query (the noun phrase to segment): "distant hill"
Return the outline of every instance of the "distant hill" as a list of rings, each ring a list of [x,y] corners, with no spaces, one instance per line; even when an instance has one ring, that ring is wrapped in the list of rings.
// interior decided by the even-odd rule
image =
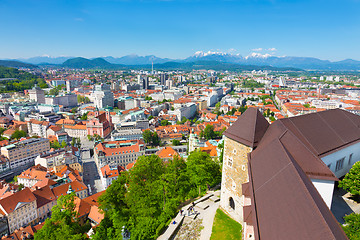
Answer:
[[[122,65],[114,64],[112,64],[101,58],[96,58],[91,60],[86,58],[78,57],[79,58],[74,58],[66,60],[62,65],[62,67],[72,68],[77,69],[83,69],[81,68],[88,69],[122,69],[126,68]]]
[[[19,61],[9,60],[0,60],[0,66],[8,67],[19,68],[38,68],[38,66],[32,64],[24,63]]]
[[[74,67],[89,68],[100,67],[106,69],[122,69],[126,66],[141,66],[154,64],[164,64],[170,62],[187,63],[208,61],[206,62],[217,62],[243,65],[264,66],[268,66],[280,68],[296,68],[310,70],[341,71],[360,71],[360,61],[349,59],[341,61],[336,61],[322,60],[317,58],[309,57],[283,56],[274,56],[270,54],[262,54],[258,52],[253,52],[247,56],[243,56],[239,54],[235,54],[220,52],[207,52],[199,51],[194,54],[184,59],[179,59],[161,58],[153,55],[141,56],[134,54],[121,57],[114,57],[110,56],[99,58],[89,59],[83,60],[86,58],[60,57],[43,56],[24,59],[16,59],[19,61],[29,63],[53,66],[52,64],[60,64],[64,63],[66,67]],[[103,59],[108,63],[100,63],[98,64],[89,62],[98,59]],[[69,63],[68,60],[72,60]],[[60,68],[63,65],[59,65]]]
[[[227,70],[232,71],[244,71],[261,70],[284,71],[302,71],[302,69],[289,67],[283,68],[268,66],[247,65],[239,64],[228,63],[215,61],[196,61],[192,62],[168,62],[161,64],[154,64],[154,69],[165,70],[185,70],[185,71],[205,69],[206,70],[210,70],[208,69],[219,71],[223,71]],[[136,68],[151,69],[151,65],[144,65],[140,66],[131,66],[132,68]]]
[[[197,61],[193,62],[167,62],[158,64],[154,64],[154,68],[160,70],[182,70],[189,71],[195,69],[195,70],[202,69],[211,69],[219,71],[224,70],[239,71],[250,70],[263,70],[286,71],[302,71],[301,69],[289,67],[283,68],[268,66],[245,65],[230,63],[214,61]],[[60,66],[64,67],[78,69],[112,69],[116,70],[143,69],[149,69],[153,68],[151,64],[137,65],[128,65],[112,64],[105,60],[101,58],[92,59],[80,58],[80,57],[67,60]]]
[[[168,62],[174,60],[167,58],[160,58],[153,55],[145,56],[139,56],[135,54],[131,55],[127,55],[119,58],[115,58],[111,56],[106,57],[102,58],[109,62],[114,64],[133,65],[141,65],[152,64],[152,63],[156,64]]]
[[[65,57],[61,56],[61,57],[41,56],[37,56],[37,57],[26,58],[21,58],[17,59],[17,60],[28,63],[37,65],[42,64],[61,64],[65,62],[65,61],[69,59],[73,58],[75,57],[69,57],[71,56]]]

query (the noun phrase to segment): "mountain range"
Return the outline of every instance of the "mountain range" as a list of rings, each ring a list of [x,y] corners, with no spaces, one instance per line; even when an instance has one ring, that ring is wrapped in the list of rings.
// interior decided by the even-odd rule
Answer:
[[[176,62],[188,67],[190,63],[203,62],[212,62],[211,66],[215,62],[221,63],[222,65],[231,64],[241,65],[266,66],[277,68],[293,68],[309,70],[335,70],[356,71],[360,70],[360,61],[349,59],[334,62],[327,60],[322,60],[317,58],[307,57],[275,56],[269,54],[253,53],[245,57],[239,54],[234,54],[219,52],[204,52],[200,51],[187,58],[183,59],[176,59],[162,58],[151,55],[147,56],[129,55],[117,58],[110,56],[88,59],[84,58],[66,57],[63,56],[57,57],[44,56],[25,59],[15,59],[19,61],[32,64],[43,65],[60,64],[68,67],[92,68],[90,67],[112,68],[116,67],[117,69],[124,68],[127,66],[141,66],[154,64],[155,66],[167,63],[174,66]]]
[[[241,71],[245,70],[249,71],[254,70],[263,70],[286,71],[301,71],[301,69],[293,68],[282,68],[267,66],[245,65],[230,63],[215,61],[203,61],[199,60],[192,62],[174,62],[157,63],[152,66],[152,64],[134,65],[114,64],[109,62],[102,58],[89,59],[83,58],[73,58],[65,61],[63,64],[59,65],[61,67],[83,69],[97,69],[95,68],[102,69],[122,70],[135,69],[145,69],[149,70],[153,68],[159,70],[189,70],[210,69],[218,71],[224,70],[235,71]]]

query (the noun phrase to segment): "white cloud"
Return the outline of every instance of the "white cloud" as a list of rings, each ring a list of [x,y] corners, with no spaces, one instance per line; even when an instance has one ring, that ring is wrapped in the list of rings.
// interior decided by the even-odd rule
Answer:
[[[268,53],[264,54],[254,52],[249,55],[245,57],[245,59],[254,58],[267,58],[273,56],[269,54]]]
[[[231,54],[237,52],[237,50],[233,48],[230,48],[227,52]]]
[[[271,51],[277,51],[277,49],[275,48],[269,48],[266,50]]]
[[[254,48],[256,49],[252,49],[252,51],[263,51],[263,48]]]

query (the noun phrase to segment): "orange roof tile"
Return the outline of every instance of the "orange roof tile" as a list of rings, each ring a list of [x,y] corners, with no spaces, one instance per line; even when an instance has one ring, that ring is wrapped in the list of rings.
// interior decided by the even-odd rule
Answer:
[[[171,147],[164,147],[164,148],[160,150],[155,154],[157,155],[161,158],[173,158],[175,156],[179,156],[178,152]]]

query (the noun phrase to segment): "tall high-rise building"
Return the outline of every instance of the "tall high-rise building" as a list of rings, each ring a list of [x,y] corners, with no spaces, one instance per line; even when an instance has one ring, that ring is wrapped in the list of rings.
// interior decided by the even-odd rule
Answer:
[[[96,107],[100,109],[108,107],[113,107],[114,105],[114,99],[113,94],[110,89],[110,85],[101,83],[103,84],[97,85],[95,86],[95,90],[92,94],[93,96],[95,108]]]
[[[28,89],[30,100],[32,100],[39,103],[45,104],[45,94],[44,90],[43,90],[35,85],[33,89],[29,90]]]
[[[149,89],[149,77],[148,76],[144,76],[142,79],[142,88],[146,90]]]
[[[160,74],[160,85],[165,85],[166,83],[167,78],[168,80],[168,75],[164,73],[162,74]]]

